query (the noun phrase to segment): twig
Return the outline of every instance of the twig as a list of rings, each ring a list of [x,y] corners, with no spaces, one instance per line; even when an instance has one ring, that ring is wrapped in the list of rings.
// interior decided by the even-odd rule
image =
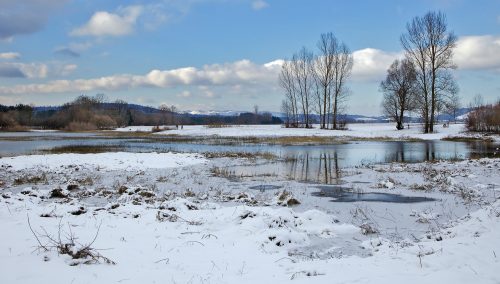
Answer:
[[[163,261],[166,261],[166,264],[170,263],[169,262],[169,258],[164,258],[159,260],[154,262],[155,263],[159,263]]]
[[[188,241],[184,243],[187,243],[185,244],[192,243],[197,243],[203,246],[206,246],[204,244],[198,241]]]
[[[49,249],[47,247],[42,244],[34,230],[32,228],[30,221],[29,215],[27,212],[27,221],[30,229],[32,233],[36,239],[39,244],[39,246],[45,250],[45,251],[49,251]]]

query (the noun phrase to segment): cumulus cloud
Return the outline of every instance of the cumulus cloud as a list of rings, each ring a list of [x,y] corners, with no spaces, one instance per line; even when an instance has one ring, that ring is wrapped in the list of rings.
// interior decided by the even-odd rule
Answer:
[[[353,80],[360,81],[377,81],[382,79],[392,62],[396,59],[402,57],[402,53],[394,52],[386,52],[378,49],[370,48],[367,48],[359,50],[353,52],[353,65],[352,76]]]
[[[252,2],[252,8],[255,10],[260,10],[268,7],[269,5],[266,1],[262,0],[255,0],[253,1]]]
[[[19,59],[21,57],[20,53],[14,52],[6,52],[4,53],[0,53],[0,59],[9,60],[15,59]]]
[[[68,1],[66,0],[47,0],[43,1],[37,0],[25,0],[21,1],[17,0],[0,0],[0,39],[8,40],[15,36],[23,34],[30,34],[41,30],[46,23],[50,15]]]
[[[459,69],[469,69],[476,70],[481,69],[500,70],[500,36],[486,35],[480,36],[468,36],[460,37],[457,43],[457,46],[454,53],[454,57]]]
[[[164,88],[182,86],[224,86],[247,85],[263,85],[276,84],[278,75],[281,69],[281,65],[277,61],[262,65],[254,63],[248,60],[243,60],[230,63],[206,65],[201,68],[188,67],[166,70],[153,70],[143,75],[139,75],[123,74],[91,79],[63,80],[57,80],[42,84],[33,84],[19,85],[8,87],[0,87],[0,93],[7,94],[24,94],[47,93],[77,92],[121,90],[139,87],[149,87]]]
[[[118,9],[116,13],[112,13],[104,11],[99,11],[93,14],[89,21],[81,27],[77,28],[70,32],[70,35],[75,36],[95,36],[99,37],[108,36],[124,36],[133,33],[138,18],[141,14],[144,7],[136,5],[137,6],[130,6]]]

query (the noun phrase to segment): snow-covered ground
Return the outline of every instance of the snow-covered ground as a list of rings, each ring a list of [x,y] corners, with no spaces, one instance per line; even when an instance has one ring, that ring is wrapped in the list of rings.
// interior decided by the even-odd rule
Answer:
[[[11,157],[0,159],[0,167],[10,167],[14,170],[19,170],[29,168],[42,167],[48,169],[55,169],[63,167],[74,166],[100,168],[107,170],[137,170],[169,168],[186,166],[206,162],[202,156],[194,154],[172,153],[139,153],[117,152],[109,152],[111,153],[87,154],[64,154],[42,155],[32,155]]]
[[[114,131],[119,132],[152,132],[155,127],[156,126],[129,126],[125,127],[122,127],[114,129]],[[164,126],[159,126],[157,127],[161,129],[168,128],[175,128],[175,126],[166,126],[162,125]]]
[[[242,125],[213,128],[201,125],[192,126],[188,125],[178,129],[164,131],[155,133],[157,135],[171,135],[201,137],[207,136],[228,137],[295,137],[314,136],[318,137],[373,138],[400,139],[410,139],[437,140],[452,137],[470,137],[474,135],[466,133],[464,124],[451,124],[446,128],[441,125],[435,125],[435,133],[427,134],[422,133],[421,126],[416,124],[410,126],[410,129],[396,130],[395,125],[386,123],[361,123],[357,124],[348,124],[348,130],[343,131],[339,130],[321,130],[316,124],[313,129],[295,128],[285,128],[280,125]],[[129,127],[116,129],[116,131],[125,132],[144,132],[151,131],[152,126],[131,126]]]
[[[226,179],[228,174],[215,169],[225,166],[257,162],[253,160],[226,158],[204,159],[197,155],[159,154],[109,154],[66,155],[26,156],[0,159],[0,222],[4,229],[0,235],[0,263],[3,283],[297,283],[499,283],[500,251],[500,182],[499,177],[500,159],[493,159],[413,164],[392,164],[343,169],[344,187],[351,186],[356,193],[382,193],[432,197],[437,201],[409,204],[373,203],[335,203],[328,198],[311,196],[312,185],[265,176],[242,177],[231,182]],[[248,186],[273,183],[278,189],[266,191],[250,190]],[[79,251],[89,253],[82,257]]]

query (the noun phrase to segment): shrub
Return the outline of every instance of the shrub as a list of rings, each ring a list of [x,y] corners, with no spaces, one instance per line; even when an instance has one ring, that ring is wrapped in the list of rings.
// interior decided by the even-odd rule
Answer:
[[[92,123],[95,124],[96,127],[100,129],[108,129],[116,127],[117,125],[116,121],[113,119],[108,115],[100,115],[96,114],[92,119]]]
[[[497,102],[496,104],[480,106],[470,113],[469,114],[466,120],[466,126],[469,131],[487,132],[496,133],[500,133],[500,102]]]
[[[90,131],[95,130],[98,128],[93,123],[87,122],[80,122],[72,121],[74,122],[70,122],[64,129],[64,130],[73,132],[78,131]]]

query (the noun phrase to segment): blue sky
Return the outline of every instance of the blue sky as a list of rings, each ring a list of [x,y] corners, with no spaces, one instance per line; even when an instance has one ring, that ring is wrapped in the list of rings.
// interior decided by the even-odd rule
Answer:
[[[28,103],[51,105],[66,102],[81,94],[92,95],[103,92],[110,100],[124,99],[130,102],[156,106],[162,103],[173,104],[184,110],[251,110],[256,103],[263,110],[278,111],[282,95],[276,80],[281,61],[303,46],[315,51],[315,44],[321,33],[332,31],[354,51],[355,64],[349,86],[352,94],[349,103],[349,113],[379,115],[381,96],[377,88],[391,62],[402,54],[399,39],[408,21],[429,11],[442,11],[447,15],[449,28],[459,37],[455,59],[460,68],[454,72],[461,90],[462,101],[465,105],[479,92],[488,102],[500,98],[500,1],[462,1],[458,0],[382,1],[200,0],[117,1],[112,0],[0,0],[0,104]]]

